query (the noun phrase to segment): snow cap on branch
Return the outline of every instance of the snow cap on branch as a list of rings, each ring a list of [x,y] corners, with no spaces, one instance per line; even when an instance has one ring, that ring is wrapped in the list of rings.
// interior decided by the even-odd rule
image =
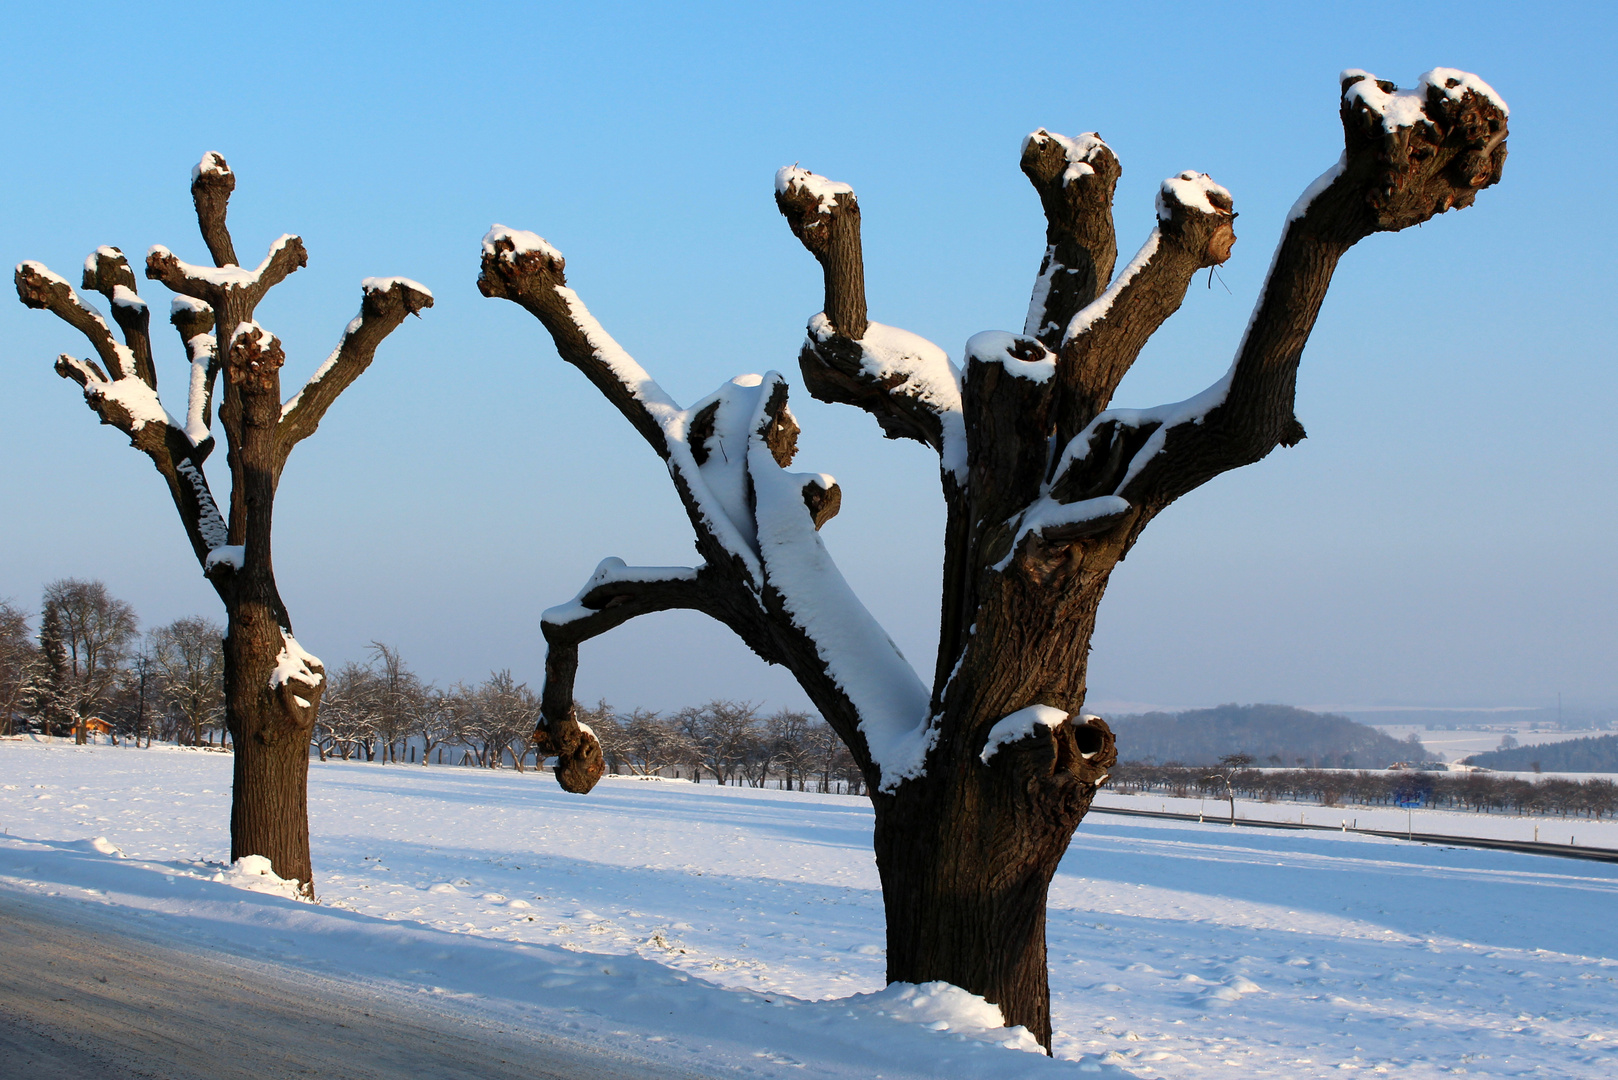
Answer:
[[[1109,147],[1096,132],[1089,132],[1074,138],[1050,132],[1043,127],[1025,137],[1021,148],[1025,155],[1031,145],[1053,142],[1063,149],[1067,163],[1060,179],[1064,188],[1080,177],[1095,174],[1093,163],[1105,152],[1111,152]]]
[[[1038,383],[1046,383],[1056,372],[1056,356],[1035,338],[1026,335],[997,331],[987,331],[973,335],[966,344],[966,362],[1000,364],[1009,374]]]
[[[1396,85],[1357,68],[1345,70],[1340,77],[1345,105],[1363,104],[1370,112],[1381,119],[1383,130],[1390,134],[1401,128],[1409,128],[1419,124],[1433,125],[1434,121],[1427,113],[1427,105],[1435,96],[1459,104],[1469,90],[1490,102],[1504,116],[1509,117],[1509,107],[1491,86],[1475,75],[1454,69],[1436,68],[1423,74],[1411,90],[1399,91]]]
[[[362,290],[366,293],[386,293],[397,287],[402,287],[407,293],[412,292],[421,294],[430,300],[433,296],[432,292],[425,286],[411,279],[400,276],[368,277],[362,280]]]
[[[234,177],[224,158],[220,153],[213,151],[208,151],[202,157],[197,165],[193,166],[191,177],[193,182],[205,177],[214,178]]]
[[[1233,201],[1230,192],[1205,174],[1188,170],[1163,181],[1156,199],[1156,209],[1159,220],[1166,221],[1172,218],[1175,204],[1207,214],[1232,214]]]
[[[678,566],[628,566],[620,557],[609,557],[602,560],[576,595],[569,602],[546,609],[541,616],[542,623],[561,625],[588,616],[598,609],[585,605],[585,597],[603,586],[623,582],[640,583],[670,581],[696,581],[698,573],[697,568]]]
[[[300,237],[294,234],[283,234],[272,243],[264,260],[253,271],[234,264],[212,267],[187,263],[176,256],[165,245],[153,245],[148,252],[146,273],[148,278],[158,280],[175,291],[182,292],[185,288],[201,286],[209,289],[246,291],[267,289],[293,271],[307,265],[307,254]]]
[[[945,351],[930,340],[903,329],[869,321],[864,334],[857,342],[861,350],[861,372],[887,387],[890,394],[915,399],[937,415],[942,435],[941,465],[961,482],[966,478],[967,453],[960,373]],[[808,330],[821,342],[829,341],[837,332],[822,312],[811,319]]]
[[[990,730],[984,750],[980,753],[980,759],[986,766],[1001,747],[1021,740],[1037,733],[1040,727],[1053,731],[1068,720],[1070,714],[1050,706],[1037,704],[1016,711],[999,720]]]
[[[854,196],[854,189],[846,183],[833,181],[823,176],[801,168],[797,164],[779,169],[775,177],[775,189],[777,194],[783,196],[792,194],[795,188],[815,198],[820,212],[829,213],[835,208],[841,195]]]
[[[559,251],[536,233],[524,230],[512,229],[497,223],[493,225],[482,239],[482,250],[485,256],[492,256],[497,254],[507,262],[516,263],[521,256],[536,255],[554,264],[554,268],[559,272],[565,269],[565,259]]]

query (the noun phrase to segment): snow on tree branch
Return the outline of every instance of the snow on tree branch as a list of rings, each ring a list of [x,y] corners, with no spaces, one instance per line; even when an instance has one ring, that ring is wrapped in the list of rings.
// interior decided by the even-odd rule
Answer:
[[[852,186],[825,178],[796,166],[781,168],[775,177],[775,200],[794,234],[823,266],[825,289],[824,314],[841,336],[856,340],[864,336],[867,317],[859,207]]]
[[[182,261],[163,245],[153,245],[148,254],[146,272],[148,278],[159,281],[174,292],[204,301],[218,309],[224,304],[227,296],[239,295],[248,314],[270,289],[307,263],[307,254],[300,237],[285,233],[273,242],[264,260],[254,270],[247,270],[233,263],[216,267],[199,266]]]
[[[1047,222],[1047,244],[1030,302],[1023,333],[1055,350],[1072,315],[1090,303],[1112,275],[1117,252],[1111,205],[1121,166],[1109,146],[1094,131],[1073,139],[1040,128],[1024,139],[1020,166],[1040,196]]]
[[[337,348],[316,371],[301,390],[281,407],[278,435],[277,465],[283,464],[294,445],[315,432],[326,411],[341,393],[369,367],[381,342],[410,315],[419,315],[420,311],[433,305],[433,296],[427,288],[405,277],[367,278],[362,283],[361,313],[347,325]]]
[[[1063,445],[1109,403],[1112,395],[1153,333],[1178,309],[1194,274],[1201,269],[1221,264],[1228,259],[1235,240],[1233,225],[1236,215],[1229,192],[1203,174],[1187,171],[1163,181],[1156,199],[1156,225],[1138,253],[1101,295],[1074,314],[1061,336],[1055,411],[1057,446]]]
[[[29,308],[49,311],[81,333],[89,342],[100,358],[106,373],[101,379],[121,380],[136,375],[136,365],[133,351],[123,342],[118,341],[100,313],[84,301],[68,282],[42,264],[34,261],[26,261],[15,267],[14,279],[19,298]]]
[[[136,279],[121,251],[113,247],[103,246],[86,259],[82,283],[83,288],[98,291],[110,302],[113,319],[118,323],[134,361],[134,373],[155,391],[157,383],[149,334],[149,312],[145,303],[138,295]]]
[[[534,234],[497,227],[484,239],[480,287],[485,295],[515,300],[536,315],[551,333],[561,357],[581,369],[663,456],[692,523],[705,564],[696,571],[631,570],[615,560],[605,562],[573,602],[548,611],[543,624],[549,646],[543,715],[553,728],[571,715],[578,642],[646,612],[680,606],[705,612],[728,625],[769,662],[782,662],[794,651],[816,658],[825,686],[858,720],[848,739],[889,784],[918,773],[928,744],[927,691],[897,649],[849,589],[818,538],[818,529],[837,510],[841,494],[830,476],[786,472],[795,453],[798,428],[786,404],[786,385],[778,374],[740,376],[683,409],[600,327],[565,281],[562,255]],[[954,373],[941,353],[918,356],[926,346],[884,328],[870,339],[888,353],[877,362],[941,365],[954,388]]]
[[[621,411],[659,454],[667,458],[669,451],[666,432],[682,410],[601,326],[566,283],[565,261],[560,252],[534,233],[495,224],[483,239],[479,289],[485,296],[504,298],[520,304],[541,320],[551,334],[562,357],[575,366]]]
[[[559,627],[575,623],[607,609],[614,609],[658,591],[660,586],[675,586],[663,591],[670,598],[677,597],[680,589],[699,580],[699,568],[685,567],[629,567],[620,558],[610,557],[601,562],[574,598],[567,603],[550,608],[542,613],[542,623]]]
[[[276,240],[260,265],[251,271],[237,267],[223,215],[235,178],[221,156],[210,151],[192,171],[192,189],[201,228],[219,267],[186,264],[160,245],[151,249],[146,274],[177,292],[169,316],[184,346],[190,370],[184,423],[170,415],[159,400],[149,332],[149,309],[137,292],[134,274],[121,250],[103,245],[85,259],[83,285],[106,296],[125,341],[118,341],[104,318],[62,278],[36,262],[19,264],[15,277],[19,298],[28,306],[51,311],[89,339],[102,363],[61,356],[55,369],[82,387],[88,404],[108,424],[126,432],[166,479],[199,562],[216,587],[224,588],[230,571],[240,570],[253,543],[246,535],[240,451],[257,437],[249,429],[269,432],[273,445],[265,474],[274,484],[291,446],[312,432],[332,400],[370,363],[378,343],[408,315],[432,304],[430,292],[405,278],[375,278],[364,281],[361,314],[350,324],[338,349],[307,388],[283,410],[279,398],[279,370],[286,358],[279,340],[252,320],[252,309],[268,290],[308,261],[300,238],[287,234]],[[228,384],[221,415],[238,460],[233,463],[233,515],[243,518],[235,544],[201,468],[213,448],[214,392],[222,367]],[[221,312],[229,312],[230,326],[216,326]]]
[[[939,452],[943,471],[958,484],[965,481],[966,449],[959,370],[942,348],[918,334],[867,320],[863,336],[852,340],[837,333],[831,321],[822,313],[812,317],[800,359],[806,385],[818,400],[854,405],[874,414],[888,438],[908,438],[925,443]]]
[[[211,440],[213,398],[220,364],[216,335],[212,332],[215,324],[214,311],[207,303],[183,296],[175,296],[171,302],[170,322],[178,331],[191,366],[186,419],[186,434],[193,443],[200,446],[206,440]]]
[[[29,307],[51,311],[88,338],[103,358],[108,358],[111,375],[93,362],[63,355],[56,362],[57,373],[81,385],[87,405],[107,424],[125,433],[136,448],[147,454],[167,481],[199,561],[226,540],[224,525],[199,466],[212,444],[205,431],[182,425],[164,409],[153,386],[139,375],[135,351],[114,339],[104,320],[78,296],[67,281],[38,263],[26,262],[17,267],[15,278],[19,298]],[[137,310],[127,266],[116,249],[101,248],[86,261],[86,280],[114,295],[115,306],[133,314]],[[145,333],[145,308],[141,304],[138,321],[132,316],[124,324],[136,332]]]
[[[1036,704],[1016,711],[999,720],[989,731],[984,748],[979,757],[983,764],[988,765],[1001,746],[1033,736],[1042,727],[1053,730],[1068,720],[1069,713],[1050,706]]]
[[[1344,72],[1342,98],[1345,150],[1340,161],[1309,186],[1292,210],[1233,367],[1210,387],[1185,401],[1143,410],[1108,409],[1097,414],[1063,446],[1040,500],[1022,516],[1017,537],[1086,522],[1115,524],[1132,516],[1120,506],[1151,506],[1151,513],[1216,474],[1260,458],[1277,445],[1292,445],[1305,435],[1291,411],[1298,361],[1339,257],[1354,243],[1373,232],[1403,229],[1449,209],[1470,206],[1478,191],[1498,181],[1506,154],[1506,106],[1488,85],[1468,73],[1437,69],[1422,76],[1415,90],[1403,92],[1360,71]],[[1174,200],[1188,212],[1228,211],[1229,193],[1194,173],[1165,182],[1160,210],[1175,218]]]
[[[235,187],[235,176],[221,154],[209,150],[192,169],[191,189],[200,231],[216,265],[222,267],[236,265],[238,261],[226,223],[228,200]]]
[[[819,479],[786,472],[775,460],[767,437],[771,408],[777,400],[784,407],[786,383],[773,372],[758,387],[758,408],[746,460],[754,486],[759,549],[768,586],[767,607],[777,608],[814,645],[827,675],[858,711],[858,727],[870,759],[880,773],[879,789],[890,791],[902,781],[923,775],[927,753],[937,737],[928,712],[928,691],[904,656],[848,585],[821,541],[815,522],[804,512],[804,482]]]
[[[535,737],[545,752],[559,757],[557,777],[563,789],[583,794],[593,788],[604,768],[602,749],[593,731],[578,719],[574,693],[580,644],[636,617],[658,611],[684,609],[701,611],[728,623],[734,621],[724,597],[725,583],[711,576],[705,581],[700,567],[627,567],[620,558],[604,559],[571,602],[548,609],[542,616],[542,628],[547,641],[546,674]]]
[[[965,480],[966,454],[960,396],[960,374],[942,349],[918,335],[869,321],[867,316],[858,202],[852,188],[792,165],[776,174],[776,203],[792,231],[822,266],[825,286],[825,309],[810,320],[807,339],[799,357],[806,388],[819,400],[854,405],[872,414],[889,438],[908,438],[928,444],[940,453],[943,472],[955,485]]]

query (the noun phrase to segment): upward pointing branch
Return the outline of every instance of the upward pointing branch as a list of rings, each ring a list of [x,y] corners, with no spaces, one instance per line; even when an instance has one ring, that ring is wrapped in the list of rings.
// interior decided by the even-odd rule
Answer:
[[[808,339],[799,355],[806,388],[820,401],[854,405],[872,414],[888,438],[908,438],[927,444],[942,454],[946,485],[965,480],[965,445],[960,396],[960,378],[944,351],[920,336],[869,321],[867,316],[858,205],[851,187],[794,166],[777,171],[776,203],[794,234],[822,266],[825,286],[825,310],[810,322]]]
[[[1268,277],[1231,369],[1217,383],[1187,401],[1154,409],[1102,412],[1066,446],[1051,490],[1072,497],[1117,496],[1149,512],[1131,525],[1137,532],[1156,511],[1220,473],[1257,461],[1279,445],[1293,445],[1305,436],[1293,412],[1298,365],[1340,258],[1358,241],[1374,233],[1409,228],[1450,209],[1469,207],[1479,191],[1499,181],[1507,154],[1508,110],[1491,88],[1474,76],[1446,68],[1423,74],[1415,90],[1404,92],[1359,70],[1343,73],[1340,111],[1346,143],[1341,160],[1308,187],[1290,212]]]
[[[1059,347],[1070,318],[1094,300],[1112,276],[1117,250],[1111,205],[1121,166],[1114,152],[1093,131],[1074,140],[1039,128],[1024,140],[1020,167],[1038,192],[1047,219],[1047,245],[1023,332],[1053,350]]]
[[[157,383],[149,334],[149,310],[138,294],[136,279],[122,252],[118,248],[102,246],[86,260],[81,287],[99,292],[110,302],[113,319],[117,322],[134,359],[134,374],[155,391]]]
[[[837,335],[853,340],[863,338],[867,327],[867,312],[860,227],[860,211],[854,191],[849,185],[830,180],[795,166],[779,169],[776,178],[776,203],[792,231],[822,266],[825,286],[825,313]]]
[[[238,265],[238,261],[226,223],[227,204],[235,185],[235,178],[222,155],[210,150],[193,169],[191,190],[201,233],[217,267]]]
[[[302,389],[281,408],[275,466],[277,480],[293,446],[315,432],[326,411],[349,385],[369,367],[381,342],[409,316],[433,305],[433,296],[425,286],[405,278],[389,278],[367,278],[362,284],[362,304],[359,316],[348,324],[339,346]]]

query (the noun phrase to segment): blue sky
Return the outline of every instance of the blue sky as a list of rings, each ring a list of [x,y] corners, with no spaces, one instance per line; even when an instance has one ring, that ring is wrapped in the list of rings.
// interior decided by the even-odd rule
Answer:
[[[1067,4],[279,5],[267,15],[224,5],[38,5],[8,10],[3,58],[8,175],[0,196],[0,257],[42,260],[69,277],[98,243],[203,258],[188,197],[188,171],[206,149],[223,152],[240,178],[230,221],[244,260],[285,230],[304,237],[311,261],[260,308],[260,319],[287,342],[287,393],[330,351],[368,275],[407,274],[434,289],[438,306],[398,331],[288,467],[277,508],[277,573],[302,643],[331,663],[358,657],[373,637],[398,645],[424,675],[446,683],[505,667],[537,686],[542,668],[541,610],[572,595],[599,558],[688,563],[690,536],[659,461],[555,353],[532,317],[475,291],[479,237],[493,221],[538,231],[568,255],[570,280],[604,323],[677,398],[690,400],[739,372],[794,369],[804,322],[820,305],[817,271],[773,209],[773,170],[792,161],[856,186],[863,210],[871,316],[929,336],[955,355],[974,331],[1019,328],[1043,243],[1038,203],[1016,165],[1028,130],[1100,131],[1124,162],[1116,213],[1124,258],[1145,238],[1159,179],[1195,167],[1232,189],[1240,215],[1236,255],[1209,289],[1201,279],[1118,393],[1121,406],[1189,397],[1227,366],[1289,204],[1340,150],[1336,73],[1358,66],[1407,86],[1433,65],[1476,71],[1512,105],[1511,155],[1503,185],[1416,231],[1367,239],[1344,262],[1304,360],[1297,408],[1310,439],[1194,493],[1155,522],[1118,574],[1102,610],[1090,675],[1093,702],[1496,705],[1618,704],[1614,314],[1614,126],[1604,81],[1618,37],[1611,5],[1405,4],[1373,17],[1329,4]],[[191,613],[219,614],[154,472],[50,370],[55,354],[86,347],[52,317],[0,303],[0,593],[33,607],[45,580],[98,576],[153,624]],[[919,668],[931,670],[942,515],[928,452],[881,439],[869,417],[799,393],[800,467],[838,476],[845,509],[824,534],[850,580]],[[719,696],[799,703],[794,685],[700,617],[665,614],[585,646],[580,695],[663,708]],[[178,343],[160,339],[160,390],[184,385]]]

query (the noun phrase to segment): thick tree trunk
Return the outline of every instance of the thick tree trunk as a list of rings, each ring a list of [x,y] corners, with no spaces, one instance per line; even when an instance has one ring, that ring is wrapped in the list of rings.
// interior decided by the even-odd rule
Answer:
[[[269,857],[276,875],[301,882],[304,894],[313,897],[313,877],[308,828],[307,804],[308,748],[316,714],[315,707],[297,709],[298,716],[287,706],[288,686],[272,686],[271,678],[285,643],[279,625],[263,604],[244,611],[233,610],[224,647],[227,725],[235,748],[231,825],[231,861],[250,855]]]
[[[1045,936],[1047,890],[1072,837],[1117,758],[1112,736],[1103,721],[1081,717],[1089,645],[1100,599],[1119,549],[1113,544],[1092,542],[1083,556],[1063,562],[1075,582],[1058,605],[1018,572],[994,579],[990,597],[979,606],[974,646],[942,696],[961,716],[946,715],[939,727],[944,734],[925,775],[883,795],[871,781],[876,820],[874,845],[888,919],[888,980],[918,983],[942,980],[971,991],[1000,1007],[1007,1025],[1025,1025],[1048,1050],[1052,1033]],[[1028,735],[997,745],[984,762],[990,730],[1019,703],[1033,700],[1069,716],[1054,728],[1032,723]]]
[[[887,918],[887,980],[920,983],[941,980],[968,989],[1000,1007],[1008,1025],[1023,1024],[1048,1048],[1051,1037],[1045,930],[1046,892],[1077,821],[1049,832],[1043,842],[1032,842],[1011,827],[1003,804],[928,785],[930,797],[908,793],[898,798],[877,797],[875,847]],[[1008,837],[1010,846],[998,846],[990,836]]]

